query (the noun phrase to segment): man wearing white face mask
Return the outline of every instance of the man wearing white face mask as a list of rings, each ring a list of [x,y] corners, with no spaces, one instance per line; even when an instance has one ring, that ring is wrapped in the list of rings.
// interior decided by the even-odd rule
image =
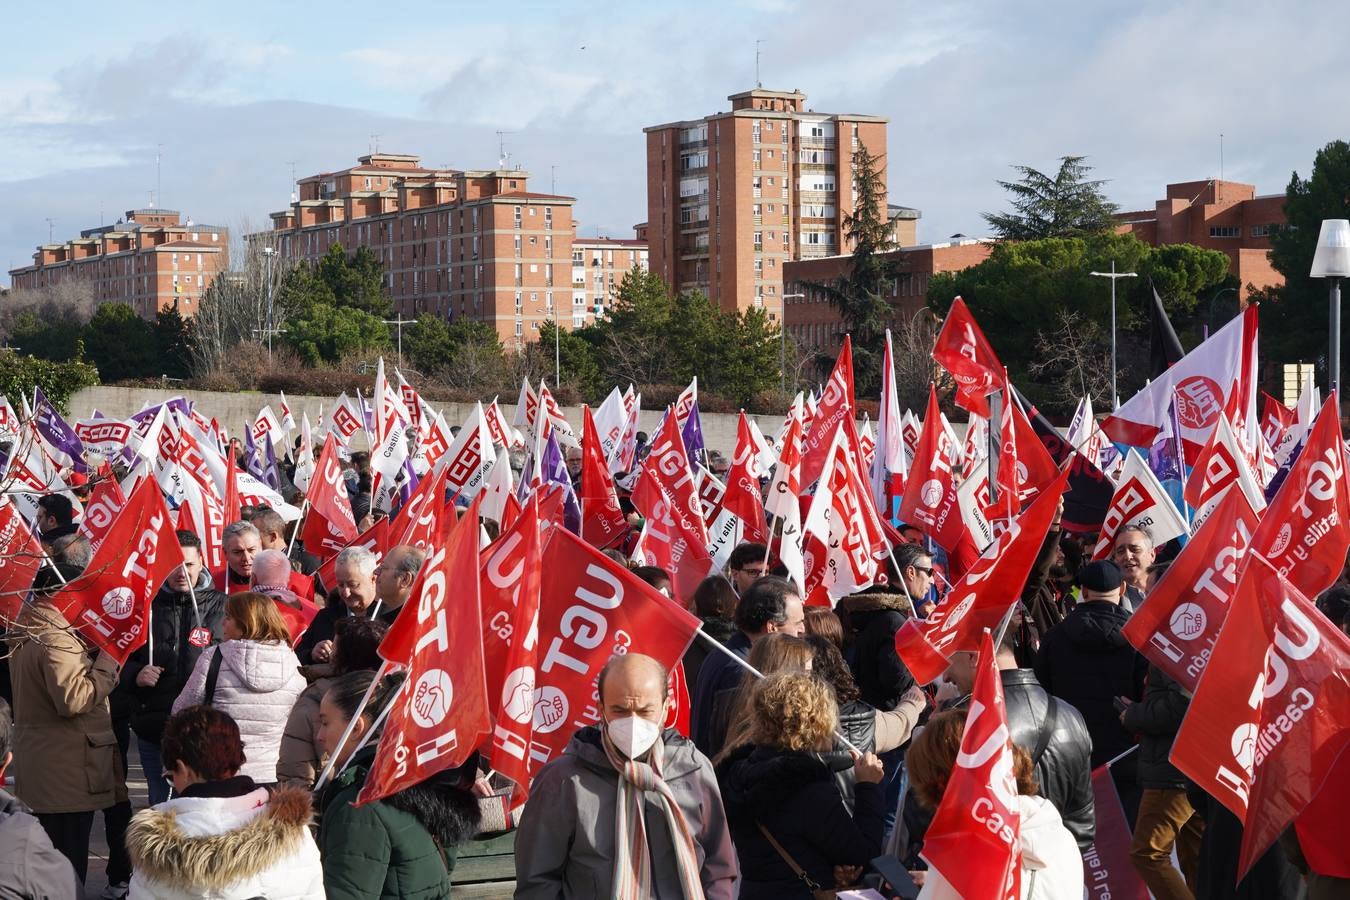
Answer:
[[[738,868],[716,778],[709,760],[674,729],[661,730],[670,702],[667,673],[657,661],[640,653],[614,657],[601,672],[598,683],[602,724],[579,729],[562,756],[546,764],[536,776],[516,835],[516,900],[611,897],[617,900],[692,900],[729,900],[736,895]]]

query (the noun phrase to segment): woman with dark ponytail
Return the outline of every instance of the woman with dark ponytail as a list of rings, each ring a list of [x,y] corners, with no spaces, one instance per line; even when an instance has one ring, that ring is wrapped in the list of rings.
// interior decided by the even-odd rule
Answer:
[[[450,896],[450,878],[459,847],[477,833],[480,816],[477,801],[469,790],[476,772],[477,755],[457,769],[449,770],[372,804],[354,805],[372,765],[379,735],[369,733],[388,702],[401,702],[395,695],[401,685],[401,677],[387,677],[357,718],[345,742],[341,739],[376,673],[358,670],[335,679],[320,703],[318,741],[321,749],[335,759],[333,781],[320,792],[316,802],[321,816],[319,838],[327,896],[333,900],[428,900]],[[366,746],[354,750],[368,734]]]

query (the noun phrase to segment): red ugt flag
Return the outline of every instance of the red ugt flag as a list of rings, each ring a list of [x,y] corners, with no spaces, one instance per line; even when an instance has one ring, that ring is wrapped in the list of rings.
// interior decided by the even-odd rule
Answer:
[[[644,461],[632,501],[646,519],[643,535],[643,548],[653,563],[671,574],[677,598],[688,599],[711,570],[713,565],[708,549],[710,543],[683,440],[674,413],[668,410],[663,427],[655,438],[650,452]]]
[[[479,582],[478,520],[476,503],[458,523],[443,517],[441,539],[426,560],[414,595],[406,603],[378,649],[382,657],[409,670],[402,690],[395,698],[369,774],[357,801],[358,805],[381,799],[422,781],[439,772],[462,764],[492,729],[485,680],[481,629],[474,626],[481,621]]]
[[[1305,596],[1315,596],[1330,586],[1342,571],[1350,541],[1350,500],[1345,471],[1345,448],[1342,442],[1339,415],[1338,394],[1334,391],[1324,403],[1310,429],[1305,446],[1264,515],[1251,543],[1253,552],[1264,557]]]
[[[326,438],[315,473],[307,493],[310,507],[329,522],[329,529],[348,542],[355,540],[358,534],[338,455],[336,439],[330,431]]]
[[[991,346],[961,298],[956,297],[936,341],[932,354],[935,360],[951,374],[958,384],[957,403],[968,411],[987,418],[991,415],[986,395],[999,389],[1003,376],[1003,368]]]
[[[1230,490],[1179,554],[1123,629],[1124,637],[1186,690],[1194,693],[1228,613],[1228,606],[1259,519],[1242,490]]]
[[[951,464],[952,441],[943,425],[934,387],[930,386],[930,396],[923,423],[923,427],[901,504],[899,516],[901,521],[918,527],[949,553],[956,552],[965,529],[960,510],[957,487]]]
[[[4,627],[16,618],[43,559],[42,547],[8,498],[0,498],[0,627]]]
[[[921,685],[930,683],[945,671],[954,652],[976,650],[982,629],[995,629],[1011,604],[1018,600],[1032,565],[1044,542],[1067,479],[1067,470],[1029,506],[1027,510],[989,545],[937,608],[924,620],[907,619],[895,636],[896,652]]]
[[[596,425],[589,407],[583,407],[583,423],[581,497],[582,513],[581,533],[586,541],[602,549],[613,546],[628,534],[628,527],[619,505],[615,488]]]
[[[820,400],[817,410],[803,439],[803,456],[801,474],[802,486],[809,486],[819,478],[824,466],[835,432],[844,419],[855,415],[856,408],[851,347],[851,337],[846,335],[841,351]]]
[[[1239,881],[1285,827],[1303,812],[1335,767],[1337,759],[1350,747],[1350,638],[1331,625],[1300,592],[1265,559],[1252,555],[1237,589],[1223,629],[1179,731],[1170,757],[1174,765],[1243,820],[1244,827],[1237,874]]]
[[[757,446],[747,416],[741,411],[738,421],[737,443],[722,502],[722,509],[737,517],[743,525],[742,540],[746,542],[768,543],[768,534],[759,478],[768,473],[761,471]]]
[[[93,643],[123,665],[130,654],[146,641],[151,600],[167,577],[185,561],[174,532],[174,524],[155,480],[146,478],[134,490],[84,574],[66,585],[54,598],[54,604],[63,611],[67,619]]]
[[[1020,896],[1020,816],[1014,768],[1014,753],[991,635],[985,632],[981,640],[975,683],[958,757],[924,840],[922,855],[962,897],[1014,900]]]
[[[613,654],[642,653],[652,657],[669,670],[680,660],[700,625],[698,618],[565,529],[553,528],[543,555],[543,566],[548,575],[542,587],[538,623],[538,667],[535,673],[531,754],[540,765],[561,753],[577,728],[598,723],[601,717],[595,692],[597,675]]]
[[[534,770],[548,757],[533,750],[533,731],[538,707],[540,719],[545,712],[536,701],[536,671],[538,664],[537,622],[542,578],[538,496],[533,494],[516,522],[490,547],[485,557],[480,579],[485,619],[484,642],[488,697],[495,714],[490,762],[493,769],[515,782],[511,807],[516,808],[525,802]]]

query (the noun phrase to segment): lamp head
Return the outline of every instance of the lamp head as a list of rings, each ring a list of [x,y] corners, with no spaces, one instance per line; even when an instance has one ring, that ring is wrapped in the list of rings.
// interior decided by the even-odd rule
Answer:
[[[1311,269],[1311,277],[1317,278],[1336,277],[1350,277],[1350,219],[1327,219],[1322,222],[1316,250]]]

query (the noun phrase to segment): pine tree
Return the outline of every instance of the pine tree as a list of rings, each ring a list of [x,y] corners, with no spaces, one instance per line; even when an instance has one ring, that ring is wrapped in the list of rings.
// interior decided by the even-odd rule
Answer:
[[[1022,177],[1015,182],[997,181],[1011,195],[1012,211],[1007,213],[987,213],[983,216],[999,238],[1007,240],[1029,240],[1052,237],[1078,237],[1100,232],[1112,228],[1117,207],[1106,199],[1102,191],[1105,180],[1086,178],[1092,169],[1081,155],[1061,157],[1059,171],[1052,176],[1026,166],[1014,166]]]

